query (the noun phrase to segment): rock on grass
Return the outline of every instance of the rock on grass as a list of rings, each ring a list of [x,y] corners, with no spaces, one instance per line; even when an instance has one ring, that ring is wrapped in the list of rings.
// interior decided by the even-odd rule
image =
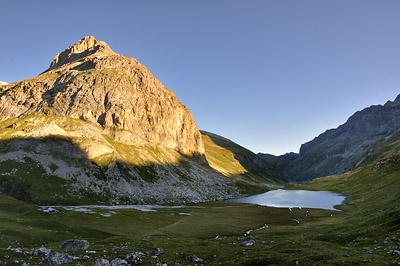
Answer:
[[[51,253],[39,264],[42,266],[47,266],[65,264],[72,263],[73,259],[73,257],[68,254],[55,252],[56,253]]]
[[[110,266],[110,262],[108,260],[104,259],[97,259],[94,266]]]
[[[115,260],[114,258],[111,262],[111,266],[127,266],[128,264],[128,262],[126,260],[117,258]]]
[[[249,241],[245,241],[241,242],[241,246],[245,246],[245,247],[254,245],[255,243],[255,241],[253,240],[247,240]]]
[[[136,252],[135,254],[129,254],[126,256],[126,260],[129,264],[133,265],[137,265],[142,263],[141,255],[142,257],[143,253],[139,252]]]
[[[89,246],[89,242],[85,240],[84,240],[71,239],[66,241],[59,246],[59,249],[71,251],[82,251],[86,250]]]
[[[186,256],[186,258],[188,261],[195,262],[203,262],[203,259],[199,258],[195,255],[188,255],[190,256]]]

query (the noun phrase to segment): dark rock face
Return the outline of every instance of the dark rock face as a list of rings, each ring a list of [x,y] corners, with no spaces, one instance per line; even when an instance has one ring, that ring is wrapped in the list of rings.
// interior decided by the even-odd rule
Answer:
[[[329,130],[309,142],[302,145],[300,149],[300,156],[305,156],[316,151],[322,147],[329,149],[324,152],[327,154],[346,154],[346,152],[351,152],[361,146],[367,146],[377,139],[386,135],[399,125],[400,119],[400,97],[397,97],[393,102],[389,101],[384,105],[372,106],[356,113],[349,118],[347,122],[336,129]]]
[[[31,113],[36,112],[48,115],[67,116],[92,122],[101,125],[104,129],[104,133],[119,142],[130,145],[143,145],[160,143],[183,154],[191,156],[195,155],[204,156],[204,149],[200,133],[192,116],[185,105],[178,101],[174,93],[166,88],[152,75],[148,69],[133,58],[121,56],[113,52],[104,42],[100,42],[89,36],[79,41],[55,57],[48,70],[38,77],[4,86],[0,90],[0,121],[15,117],[25,116]]]
[[[71,251],[82,251],[86,250],[89,246],[89,242],[85,240],[84,240],[71,239],[66,241],[59,246],[59,250],[60,249]]]
[[[366,152],[376,140],[389,135],[400,128],[400,95],[393,101],[389,101],[384,105],[371,106],[361,111],[357,112],[348,119],[346,123],[335,129],[328,130],[309,142],[302,145],[298,157],[293,160],[287,160],[284,166],[284,175],[291,180],[302,181],[324,176],[336,174],[344,172],[358,166],[362,162]]]

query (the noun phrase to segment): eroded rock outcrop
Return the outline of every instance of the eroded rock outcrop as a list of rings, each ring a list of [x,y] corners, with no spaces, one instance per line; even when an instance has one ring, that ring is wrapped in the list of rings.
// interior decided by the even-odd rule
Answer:
[[[0,90],[0,121],[15,117],[25,116],[35,112],[47,115],[66,116],[80,119],[98,124],[104,129],[104,134],[123,144],[134,145],[162,144],[183,154],[191,156],[204,156],[204,149],[200,133],[191,114],[185,105],[178,101],[174,93],[163,86],[161,82],[154,77],[146,67],[139,63],[136,59],[119,55],[113,52],[106,44],[90,36],[82,39],[55,57],[48,70],[37,77],[8,85],[2,86]]]

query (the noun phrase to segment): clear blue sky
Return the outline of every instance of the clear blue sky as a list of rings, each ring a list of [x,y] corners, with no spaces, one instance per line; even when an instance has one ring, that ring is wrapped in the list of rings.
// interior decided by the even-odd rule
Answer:
[[[2,0],[0,4],[0,81],[12,82],[36,76],[47,68],[55,55],[85,36],[90,35],[109,44],[115,52],[138,59],[168,88],[174,91],[180,101],[187,105],[194,116],[199,128],[222,135],[256,152],[279,154],[298,150],[301,144],[312,139],[327,129],[337,127],[356,111],[374,104],[382,104],[395,98],[400,92],[400,1],[376,0],[346,0],[284,1],[255,0],[149,1],[34,1]]]

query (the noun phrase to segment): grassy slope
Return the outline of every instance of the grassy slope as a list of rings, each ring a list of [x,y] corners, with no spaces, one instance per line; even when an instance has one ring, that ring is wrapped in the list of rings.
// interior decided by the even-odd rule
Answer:
[[[306,217],[306,210],[295,209],[292,214],[286,209],[241,205],[221,202],[198,204],[181,209],[161,209],[157,212],[143,212],[132,210],[116,210],[117,214],[107,218],[100,216],[107,210],[97,210],[95,214],[87,214],[60,210],[59,214],[51,215],[38,212],[35,207],[1,195],[0,223],[1,247],[14,246],[37,248],[43,244],[54,249],[60,242],[73,237],[88,239],[92,244],[90,248],[98,252],[88,261],[78,261],[83,265],[92,265],[95,258],[104,255],[109,258],[122,257],[132,251],[151,251],[152,246],[162,246],[166,252],[157,261],[173,264],[177,262],[186,266],[185,255],[195,254],[205,260],[205,264],[240,265],[294,265],[297,260],[300,265],[377,265],[394,264],[400,261],[399,256],[390,254],[390,250],[400,249],[400,177],[400,163],[391,161],[377,166],[373,164],[342,175],[317,179],[303,185],[288,186],[289,189],[329,190],[349,194],[347,205],[340,207],[346,212],[338,212],[310,209],[310,215]],[[267,222],[269,228],[252,232],[251,236],[256,242],[255,246],[247,247],[240,246],[241,241],[250,239],[250,236],[242,237],[245,230],[259,228]],[[129,247],[114,254],[110,249],[122,245]],[[149,265],[155,261],[145,256],[145,265]],[[15,254],[5,250],[0,250],[0,254]],[[191,216],[177,215],[181,212],[191,213]],[[300,220],[301,224],[297,225],[293,218]],[[215,240],[216,234],[223,237]],[[372,254],[366,254],[368,250],[372,250]],[[27,260],[27,256],[21,258]]]
[[[371,146],[363,156],[364,159],[358,165],[363,165],[371,163],[376,161],[385,159],[390,158],[396,158],[400,157],[400,130],[396,130],[385,137],[378,140],[374,143]]]
[[[104,178],[104,172],[112,162],[117,161],[119,165],[124,164],[134,166],[137,171],[146,182],[155,182],[160,178],[152,167],[167,165],[186,170],[182,156],[177,152],[160,145],[152,145],[135,146],[122,144],[105,135],[102,128],[97,125],[76,118],[46,115],[34,113],[24,117],[8,119],[0,122],[0,155],[7,153],[12,149],[17,152],[23,149],[29,152],[45,149],[45,154],[51,154],[71,166],[78,168],[87,173],[93,174],[100,179]],[[18,162],[14,160],[0,160],[0,187],[4,193],[25,201],[46,204],[85,204],[104,203],[111,197],[108,193],[106,197],[85,191],[81,191],[76,195],[63,193],[73,184],[75,180],[67,180],[47,171],[35,160],[25,157],[23,161]],[[234,180],[238,181],[231,187],[237,186],[244,194],[254,194],[266,191],[273,185],[280,184],[269,174],[264,174],[265,169],[256,165],[251,169],[252,162],[242,165],[234,156],[256,156],[249,151],[232,142],[226,142],[219,140],[218,145],[209,137],[204,135],[207,157],[212,167]],[[21,148],[20,144],[22,140],[32,141]],[[202,165],[210,173],[215,174],[208,166]],[[89,160],[79,158],[87,156]],[[129,177],[129,170],[125,173]]]
[[[279,172],[274,165],[268,163],[249,150],[227,139],[212,133],[202,131],[202,138],[205,148],[206,156],[207,160],[212,168],[228,177],[235,177],[240,179],[251,180],[260,184],[267,183],[277,185],[282,184]]]
[[[102,128],[91,123],[76,118],[55,116],[48,116],[40,114],[32,114],[25,117],[8,119],[0,122],[0,156],[11,151],[9,144],[17,151],[24,150],[35,153],[36,148],[44,149],[53,156],[66,162],[66,164],[92,173],[99,179],[103,178],[108,165],[114,160],[136,166],[143,174],[143,178],[147,181],[157,180],[158,176],[150,176],[148,167],[152,164],[165,164],[178,165],[181,158],[178,152],[164,147],[152,146],[135,146],[121,144],[102,134]],[[100,195],[89,190],[82,190],[74,195],[65,193],[74,185],[74,180],[67,180],[45,170],[40,163],[26,156],[22,161],[10,159],[6,160],[0,160],[0,187],[4,193],[28,202],[35,202],[39,204],[100,204],[108,202],[109,194]],[[106,152],[89,160],[80,158],[80,156],[85,156],[85,151],[92,146],[107,147]],[[31,146],[20,148],[18,144],[13,147],[12,141],[31,140]],[[52,126],[51,130],[58,129],[54,135],[49,135],[45,127]],[[38,137],[22,137],[26,134],[33,134]],[[54,171],[59,167],[55,164]],[[64,150],[59,152],[56,148]]]
[[[92,155],[89,159],[95,163],[102,166],[107,166],[114,160],[125,162],[137,166],[147,166],[153,164],[168,164],[177,165],[181,157],[178,152],[172,150],[162,146],[150,145],[136,146],[123,144],[115,141],[103,133],[103,128],[98,125],[76,118],[60,116],[50,116],[34,113],[25,117],[8,119],[0,122],[0,141],[5,141],[20,138],[45,138],[51,136],[70,141],[84,152],[90,152],[94,146],[100,151],[97,156]]]
[[[212,168],[226,176],[237,175],[247,173],[247,171],[234,156],[236,155],[230,150],[222,147],[218,145],[207,135],[202,135],[202,140],[205,146],[206,153],[206,157],[209,164]]]

